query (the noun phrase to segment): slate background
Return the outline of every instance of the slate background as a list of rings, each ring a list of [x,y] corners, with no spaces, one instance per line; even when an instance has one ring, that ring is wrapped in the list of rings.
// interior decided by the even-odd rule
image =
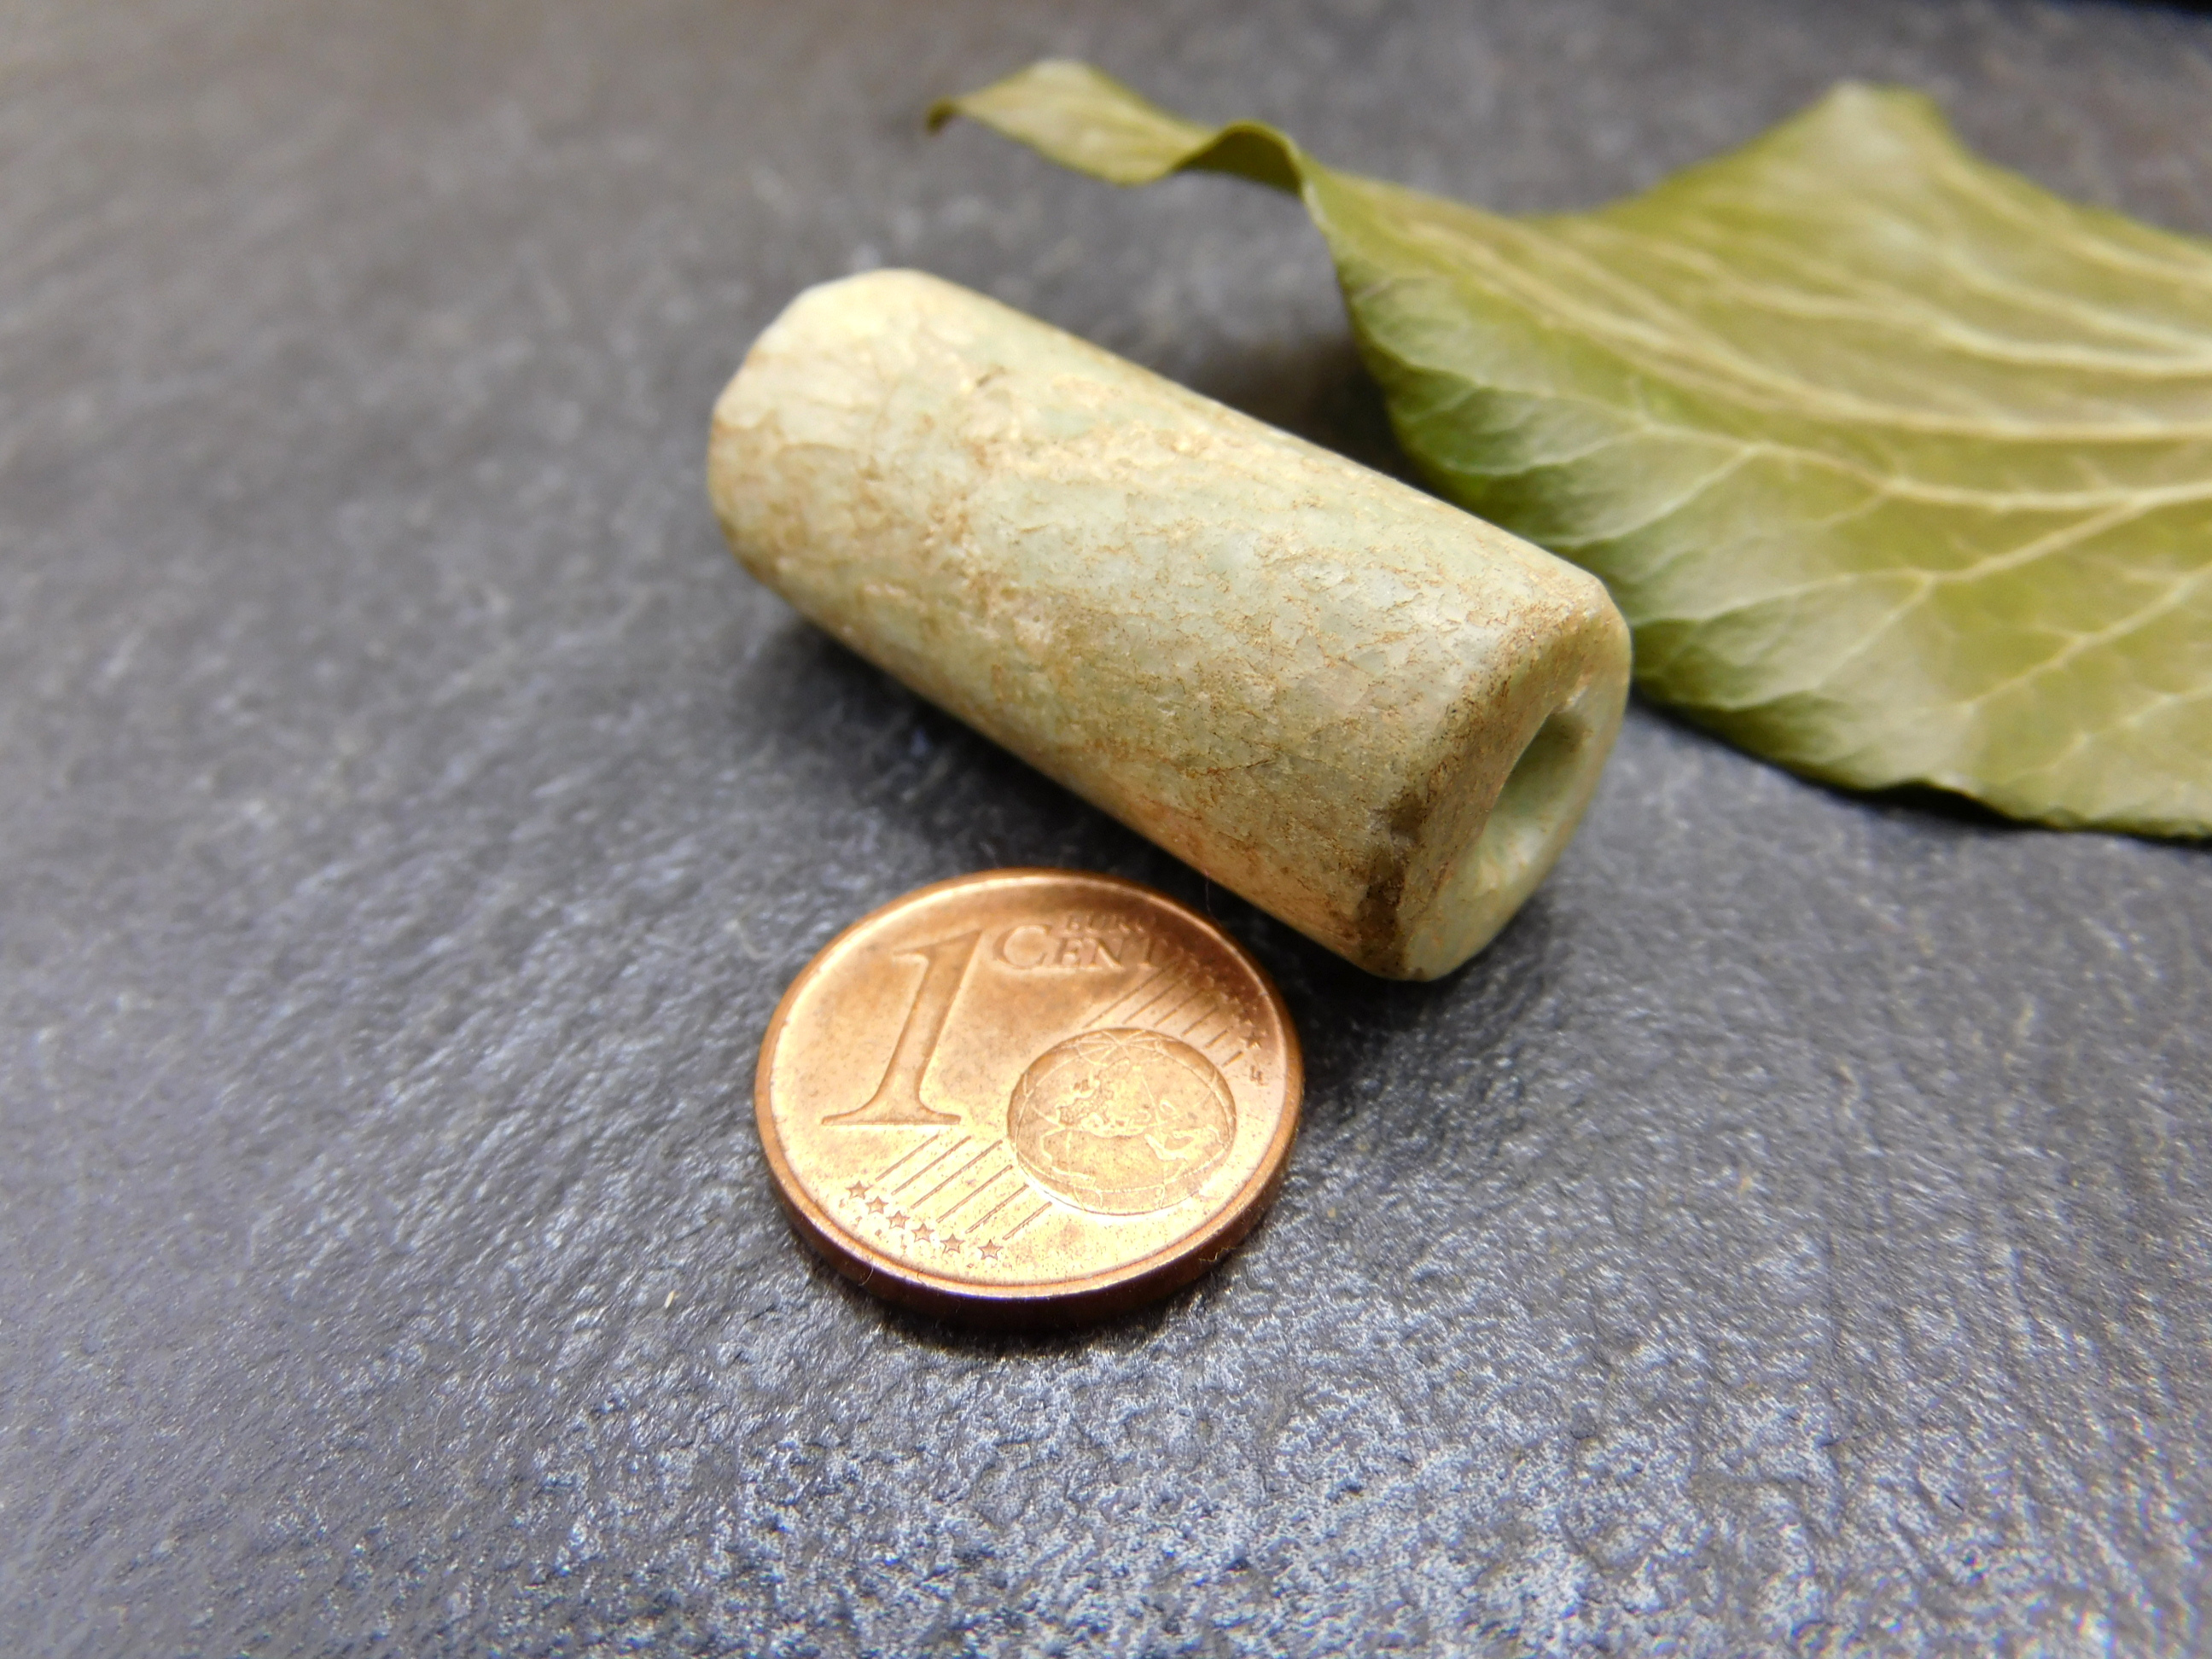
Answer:
[[[1052,51],[1090,56],[1177,109],[1283,120],[1324,158],[1514,210],[1592,203],[1752,134],[1850,74],[1927,87],[1986,151],[2067,191],[2212,232],[2212,16],[2106,5],[1552,0],[1404,8],[1348,0],[1206,5],[22,0],[0,27],[0,1627],[9,1652],[109,1655],[781,1653],[2144,1653],[2206,1647],[2212,875],[2204,850],[2014,830],[1936,799],[1854,800],[1799,782],[1638,708],[1583,834],[1525,915],[1462,975],[1430,988],[1370,981],[1231,901],[842,653],[740,574],[717,544],[700,482],[707,410],[750,337],[802,283],[884,260],[963,279],[1355,455],[1395,465],[1316,241],[1295,204],[1212,179],[1126,194],[1069,178],[973,129],[922,137],[926,102]],[[1309,1045],[1309,1124],[1277,1213],[1224,1272],[1160,1310],[1074,1339],[980,1340],[884,1311],[805,1259],[771,1206],[747,1108],[753,1052],[781,985],[845,921],[915,884],[1005,861],[1117,870],[1213,906],[1280,976]]]

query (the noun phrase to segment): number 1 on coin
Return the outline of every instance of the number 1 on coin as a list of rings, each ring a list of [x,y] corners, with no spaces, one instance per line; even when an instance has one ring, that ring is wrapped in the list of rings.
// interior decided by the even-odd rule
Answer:
[[[902,1126],[932,1127],[959,1121],[958,1115],[933,1109],[921,1100],[920,1090],[981,937],[980,930],[955,936],[896,953],[903,959],[921,959],[926,965],[886,1070],[871,1097],[861,1106],[823,1117],[823,1122],[858,1127]]]

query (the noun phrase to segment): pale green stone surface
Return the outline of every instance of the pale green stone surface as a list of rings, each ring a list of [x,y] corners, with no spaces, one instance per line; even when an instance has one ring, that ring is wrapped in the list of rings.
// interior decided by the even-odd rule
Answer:
[[[1525,542],[1395,481],[1264,425],[987,298],[918,272],[880,271],[808,289],[763,333],[714,410],[709,490],[730,542],[745,567],[860,654],[1221,883],[1372,972],[1420,979],[1449,972],[1489,940],[1549,869],[1583,811],[1620,724],[1629,665],[1626,628],[1597,580]]]

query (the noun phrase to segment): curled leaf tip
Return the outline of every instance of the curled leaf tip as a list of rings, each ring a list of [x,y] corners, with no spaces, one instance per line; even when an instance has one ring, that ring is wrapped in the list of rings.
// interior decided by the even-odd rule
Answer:
[[[934,132],[955,116],[973,119],[1062,165],[1118,185],[1139,185],[1182,170],[1225,172],[1296,194],[1301,183],[1297,149],[1285,136],[1261,123],[1242,121],[1212,129],[1164,111],[1107,75],[1078,61],[1051,58],[976,91],[938,102],[928,113],[929,130]]]

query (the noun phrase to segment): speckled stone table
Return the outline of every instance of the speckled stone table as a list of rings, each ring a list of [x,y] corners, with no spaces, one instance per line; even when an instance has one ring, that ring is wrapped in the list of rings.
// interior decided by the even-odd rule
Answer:
[[[23,0],[0,27],[0,1647],[82,1656],[722,1653],[2190,1653],[2211,1643],[2199,1546],[2212,1516],[2212,853],[2014,830],[1936,799],[1851,799],[1797,781],[1639,707],[1582,836],[1530,908],[1463,974],[1427,988],[1370,981],[1228,898],[842,653],[744,578],[720,545],[701,485],[707,410],[748,340],[802,283],[878,263],[914,264],[987,290],[1362,459],[1399,466],[1352,356],[1323,253],[1295,204],[1212,179],[1125,194],[1069,178],[974,129],[923,137],[927,101],[1051,52],[1086,55],[1180,110],[1279,118],[1327,159],[1514,210],[1590,203],[1749,135],[1847,75],[1927,87],[1984,150],[2066,191],[2212,232],[2212,15],[2145,8],[1928,3],[1002,4]],[[1280,977],[1309,1047],[1309,1125],[1277,1212],[1223,1272],[1155,1311],[1073,1338],[985,1340],[884,1311],[804,1255],[770,1203],[748,1109],[752,1055],[783,982],[844,921],[919,882],[1004,862],[1119,871],[1212,908]]]

